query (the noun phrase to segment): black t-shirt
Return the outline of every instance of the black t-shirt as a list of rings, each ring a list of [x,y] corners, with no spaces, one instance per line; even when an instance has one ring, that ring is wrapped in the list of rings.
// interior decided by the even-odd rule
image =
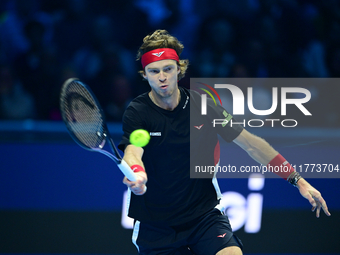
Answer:
[[[219,188],[214,185],[212,179],[205,178],[195,179],[190,178],[190,155],[198,155],[202,153],[205,164],[215,165],[219,158],[218,134],[228,142],[232,141],[242,132],[242,127],[237,125],[212,128],[212,119],[225,119],[225,110],[220,106],[215,106],[213,102],[208,100],[208,115],[202,116],[200,112],[200,94],[180,87],[181,99],[179,105],[172,111],[165,110],[155,105],[146,93],[139,96],[130,103],[123,116],[123,136],[118,148],[124,150],[126,146],[130,144],[129,137],[132,132],[137,129],[144,129],[150,132],[151,140],[144,148],[143,161],[148,178],[147,191],[143,196],[137,196],[131,193],[131,198],[128,212],[129,216],[142,222],[162,222],[170,226],[185,223],[198,217],[210,210],[219,203]]]

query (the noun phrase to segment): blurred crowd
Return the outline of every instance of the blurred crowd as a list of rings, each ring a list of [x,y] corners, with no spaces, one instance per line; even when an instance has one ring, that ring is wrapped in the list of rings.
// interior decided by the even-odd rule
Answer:
[[[59,103],[59,94],[62,83],[69,77],[79,77],[92,88],[102,105],[109,121],[120,121],[125,108],[131,99],[148,89],[148,85],[137,73],[141,68],[140,62],[135,60],[136,53],[145,35],[159,28],[167,30],[181,40],[185,46],[182,58],[189,58],[190,64],[188,74],[181,83],[188,88],[191,77],[340,77],[340,0],[219,0],[213,1],[201,0],[26,0],[0,0],[0,119],[15,119],[60,120]],[[317,94],[322,96],[317,102],[333,112],[324,115],[329,125],[339,125],[338,98],[340,90],[337,86],[331,91],[325,91],[319,86]]]

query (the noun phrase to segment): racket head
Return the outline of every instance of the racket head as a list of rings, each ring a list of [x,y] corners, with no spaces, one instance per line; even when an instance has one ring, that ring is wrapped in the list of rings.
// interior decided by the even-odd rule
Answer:
[[[110,139],[105,119],[104,113],[97,99],[91,89],[77,78],[70,78],[63,83],[60,95],[60,108],[63,120],[72,138],[82,147],[88,150],[95,151],[103,149],[107,139]]]

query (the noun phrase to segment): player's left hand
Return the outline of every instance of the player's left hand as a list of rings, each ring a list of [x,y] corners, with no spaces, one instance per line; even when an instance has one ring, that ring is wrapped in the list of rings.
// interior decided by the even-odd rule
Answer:
[[[321,193],[308,183],[305,179],[301,178],[297,183],[297,186],[301,195],[309,201],[312,206],[312,209],[313,213],[316,209],[316,217],[319,218],[321,209],[322,208],[324,212],[327,216],[331,216],[330,211],[329,213],[327,205],[321,194]]]

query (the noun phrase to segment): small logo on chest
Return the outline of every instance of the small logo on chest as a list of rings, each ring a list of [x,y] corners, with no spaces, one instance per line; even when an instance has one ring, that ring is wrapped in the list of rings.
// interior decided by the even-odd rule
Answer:
[[[197,129],[200,130],[203,126],[204,124],[197,126],[193,126]]]
[[[219,235],[216,237],[224,238],[226,234],[227,233],[223,233],[225,234]]]
[[[150,136],[161,136],[161,132],[150,132]]]

